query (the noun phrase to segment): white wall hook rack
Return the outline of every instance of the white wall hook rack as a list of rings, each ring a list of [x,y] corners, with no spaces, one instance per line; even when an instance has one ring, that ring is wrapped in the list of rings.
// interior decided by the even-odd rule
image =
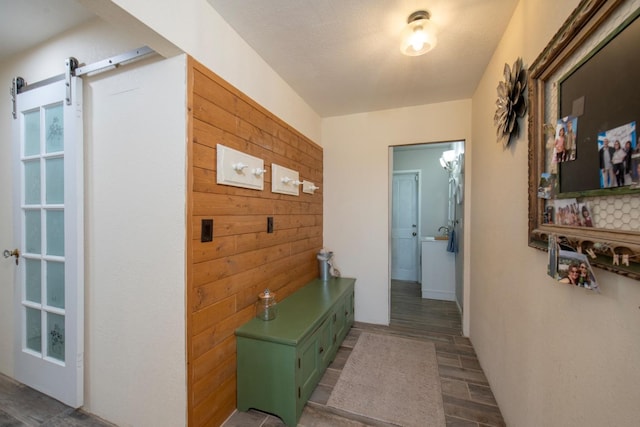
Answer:
[[[246,173],[249,171],[264,171],[264,161],[258,158],[223,145],[217,143],[217,183],[225,185],[240,187],[258,190],[263,190],[264,186],[264,172],[258,174],[254,173]]]
[[[285,194],[299,196],[299,186],[301,183],[299,180],[299,173],[295,171],[276,164],[272,164],[272,192],[275,193]]]

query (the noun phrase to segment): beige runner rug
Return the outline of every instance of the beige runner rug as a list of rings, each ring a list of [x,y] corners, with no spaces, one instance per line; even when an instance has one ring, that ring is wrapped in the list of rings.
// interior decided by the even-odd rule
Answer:
[[[327,403],[327,406],[370,418],[406,427],[445,426],[445,420],[435,347],[433,343],[386,335],[362,332],[345,365]]]

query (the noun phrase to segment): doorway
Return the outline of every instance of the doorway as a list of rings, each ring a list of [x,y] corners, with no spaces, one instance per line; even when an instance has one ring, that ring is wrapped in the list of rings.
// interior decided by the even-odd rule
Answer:
[[[411,203],[403,203],[404,198],[398,197],[394,192],[399,190],[395,183],[392,186],[390,200],[391,223],[392,227],[390,248],[391,280],[397,280],[421,282],[422,277],[421,266],[421,246],[423,241],[434,239],[448,239],[452,231],[455,241],[452,250],[458,249],[461,245],[464,210],[462,193],[462,183],[464,179],[462,158],[464,151],[464,141],[451,141],[399,146],[394,146],[390,152],[392,159],[391,182],[395,181],[397,174],[406,171],[419,172],[417,221],[418,275],[416,279],[412,280],[398,275],[399,267],[408,263],[414,255],[411,250],[396,244],[394,229],[399,220],[398,216],[407,216],[407,211],[413,210]],[[459,251],[449,254],[455,258],[454,276],[455,300],[460,309],[463,305],[463,257]],[[455,153],[454,161],[449,159],[443,164],[443,152]],[[393,205],[399,202],[399,206]],[[443,247],[447,247],[446,241]]]

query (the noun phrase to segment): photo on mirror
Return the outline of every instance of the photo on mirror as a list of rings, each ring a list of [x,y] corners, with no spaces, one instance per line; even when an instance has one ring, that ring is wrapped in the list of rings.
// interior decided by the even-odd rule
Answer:
[[[580,214],[579,213],[579,218],[580,226],[587,227],[594,227],[593,222],[590,210],[587,204],[585,203],[578,203],[578,207]]]
[[[555,215],[555,225],[574,226],[581,226],[581,220],[580,218],[581,214],[579,205],[576,198],[571,198],[567,199],[554,199]]]
[[[557,191],[557,175],[549,173],[543,172],[540,178],[538,190],[538,197],[544,199],[550,199],[554,198]]]
[[[551,204],[547,204],[549,205],[546,205],[543,214],[543,224],[554,224],[555,222],[555,215],[554,208]]]
[[[567,116],[557,121],[555,128],[555,137],[553,153],[553,163],[559,163],[575,160],[577,155],[576,146],[577,124],[577,118],[575,117]]]
[[[576,144],[578,121],[577,117],[567,116],[557,121],[557,136],[558,138],[562,132],[562,137],[564,146],[563,153],[563,161],[574,161],[577,157],[577,146]]]
[[[638,161],[640,157],[637,151],[636,122],[634,121],[624,125],[602,132],[598,133],[598,139],[600,183],[600,188],[607,188],[627,186],[638,182]]]
[[[559,283],[572,285],[592,290],[599,293],[599,288],[591,266],[586,255],[581,253],[561,249],[557,251],[557,259],[556,278]]]

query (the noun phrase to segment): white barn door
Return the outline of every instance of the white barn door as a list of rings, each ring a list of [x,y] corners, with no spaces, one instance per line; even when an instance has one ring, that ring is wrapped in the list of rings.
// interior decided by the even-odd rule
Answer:
[[[13,127],[14,176],[14,244],[17,251],[12,253],[16,259],[15,308],[15,379],[75,408],[83,405],[84,303],[83,188],[82,81],[77,76],[70,79],[71,105],[67,105],[67,81],[63,79],[27,90],[16,95],[16,116]]]

